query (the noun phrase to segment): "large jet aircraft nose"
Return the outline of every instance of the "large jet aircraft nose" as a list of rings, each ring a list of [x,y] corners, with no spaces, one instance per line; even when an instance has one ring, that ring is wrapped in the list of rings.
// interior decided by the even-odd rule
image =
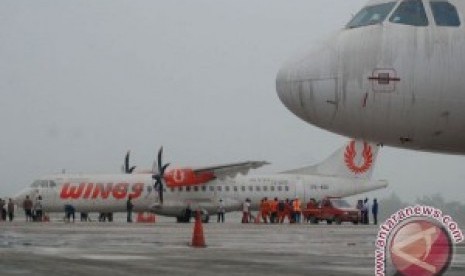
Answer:
[[[292,112],[302,119],[305,119],[305,114],[300,106],[298,101],[295,100],[298,99],[298,93],[300,92],[295,90],[297,89],[292,86],[296,84],[292,80],[292,68],[289,66],[285,66],[279,70],[276,80],[276,88],[278,96],[283,104]]]
[[[331,47],[325,47],[297,59],[297,61],[290,62],[281,68],[277,76],[276,83],[276,87],[279,98],[286,107],[297,116],[306,121],[320,127],[326,127],[332,122],[336,114],[338,101],[337,98],[338,85],[337,68],[337,52]]]

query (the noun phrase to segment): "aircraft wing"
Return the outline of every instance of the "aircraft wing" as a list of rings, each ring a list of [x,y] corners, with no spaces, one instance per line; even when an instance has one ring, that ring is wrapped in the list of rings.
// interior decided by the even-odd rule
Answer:
[[[234,177],[240,174],[245,175],[252,169],[257,169],[265,165],[271,164],[265,161],[246,161],[246,162],[226,164],[222,165],[202,167],[193,169],[193,172],[197,174],[207,173],[211,173],[218,179],[223,179],[227,177]]]

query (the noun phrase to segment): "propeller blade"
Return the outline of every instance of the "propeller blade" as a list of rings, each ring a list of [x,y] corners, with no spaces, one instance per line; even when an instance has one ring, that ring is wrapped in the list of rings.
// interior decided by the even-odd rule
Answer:
[[[158,152],[157,159],[153,164],[152,171],[152,177],[155,181],[154,185],[154,189],[158,192],[159,196],[159,200],[162,205],[163,201],[164,185],[163,183],[165,171],[170,164],[169,163],[164,165],[162,164],[163,146],[161,146]]]
[[[124,166],[124,171],[125,173],[129,173],[129,163],[130,151],[128,150],[125,157]]]
[[[152,165],[152,174],[154,175],[159,173],[157,167],[157,163],[155,159]]]
[[[159,199],[161,204],[163,204],[163,193],[164,191],[163,186],[161,183],[159,186]]]
[[[161,173],[162,171],[162,157],[163,151],[163,147],[164,146],[160,147],[158,154],[158,159],[157,157],[158,165],[158,172]]]
[[[161,174],[164,178],[164,176],[166,169],[170,164],[171,163],[169,163],[165,164],[162,168]]]

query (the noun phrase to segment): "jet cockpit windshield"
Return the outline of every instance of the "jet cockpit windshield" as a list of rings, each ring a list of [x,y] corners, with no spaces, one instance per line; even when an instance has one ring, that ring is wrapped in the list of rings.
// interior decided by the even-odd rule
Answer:
[[[55,182],[56,181],[50,180],[35,180],[31,185],[30,187],[33,188],[55,188],[57,186]]]
[[[397,1],[390,1],[392,2],[387,2],[374,5],[367,6],[363,8],[360,12],[355,15],[351,21],[347,24],[346,28],[356,28],[365,26],[378,24],[384,21],[393,9]]]

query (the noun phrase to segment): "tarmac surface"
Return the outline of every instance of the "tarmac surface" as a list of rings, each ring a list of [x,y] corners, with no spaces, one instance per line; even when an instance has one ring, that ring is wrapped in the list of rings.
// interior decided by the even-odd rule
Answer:
[[[27,223],[20,221],[10,223],[0,222],[0,276],[17,275],[125,275],[249,275],[374,275],[374,242],[378,227],[345,224],[341,225],[288,225],[242,224],[235,222],[220,224],[214,222],[203,225],[207,248],[192,248],[187,245],[191,242],[194,224],[177,224],[170,219],[152,224],[129,224],[121,222],[106,223],[92,222],[65,223],[61,222],[39,223]],[[457,246],[452,266],[445,275],[465,275],[465,245]]]

